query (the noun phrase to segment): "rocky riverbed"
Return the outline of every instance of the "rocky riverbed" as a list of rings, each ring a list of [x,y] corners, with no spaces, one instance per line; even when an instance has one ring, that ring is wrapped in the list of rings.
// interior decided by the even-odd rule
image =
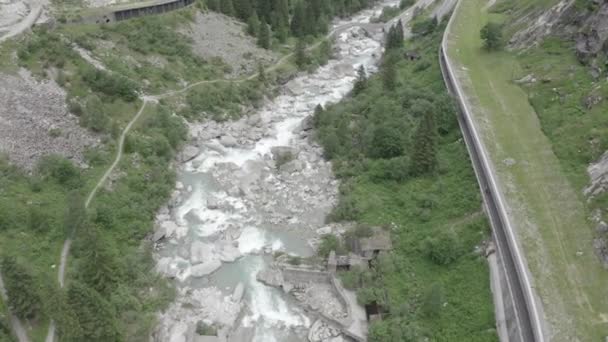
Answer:
[[[340,101],[351,89],[360,65],[372,72],[382,52],[381,43],[359,28],[354,27],[336,36],[334,59],[313,73],[300,76],[286,84],[281,95],[270,101],[255,114],[237,121],[220,123],[204,122],[190,125],[191,140],[180,156],[179,180],[171,200],[158,214],[154,240],[158,242],[158,271],[175,280],[179,291],[177,300],[161,317],[155,336],[156,341],[188,342],[196,336],[195,327],[203,323],[217,328],[220,338],[229,338],[233,341],[287,342],[306,341],[313,336],[315,341],[340,340],[340,333],[315,322],[293,296],[287,296],[282,290],[261,284],[255,276],[272,262],[272,254],[279,251],[293,255],[308,256],[314,252],[310,245],[321,235],[339,227],[325,225],[325,217],[336,203],[338,182],[333,176],[330,163],[324,160],[322,148],[312,140],[311,115],[317,105]],[[337,305],[334,309],[325,307],[333,302],[325,288],[319,284],[299,291],[297,299],[342,318],[344,311]],[[385,3],[372,10],[365,11],[351,21],[366,23]]]

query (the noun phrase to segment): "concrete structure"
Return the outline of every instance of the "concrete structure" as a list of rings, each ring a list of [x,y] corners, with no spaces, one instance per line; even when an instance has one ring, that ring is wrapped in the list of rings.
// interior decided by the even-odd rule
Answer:
[[[480,188],[486,210],[490,220],[497,252],[496,256],[500,281],[493,283],[493,291],[501,291],[501,293],[494,293],[495,303],[504,303],[503,312],[497,312],[499,333],[506,330],[507,336],[499,336],[503,341],[526,342],[544,342],[545,340],[535,295],[530,282],[527,268],[517,242],[498,186],[485,147],[480,139],[470,112],[468,100],[464,94],[453,70],[452,64],[447,53],[449,35],[454,17],[452,17],[446,29],[439,55],[441,69],[448,90],[458,101],[460,112],[458,119]],[[506,328],[500,326],[505,324]],[[497,310],[502,309],[497,306]],[[499,321],[504,318],[504,322]]]
[[[157,0],[130,4],[106,8],[97,13],[84,14],[81,20],[74,21],[78,23],[84,22],[85,23],[106,24],[130,19],[144,16],[160,14],[183,8],[189,6],[194,3],[194,0]]]

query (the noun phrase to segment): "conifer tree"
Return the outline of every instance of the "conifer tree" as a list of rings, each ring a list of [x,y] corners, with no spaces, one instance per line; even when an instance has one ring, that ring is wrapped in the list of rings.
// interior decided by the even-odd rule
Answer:
[[[388,90],[394,90],[396,86],[397,82],[396,58],[396,56],[392,54],[386,54],[382,67],[382,79],[384,88]]]
[[[295,4],[294,13],[291,22],[291,30],[292,34],[296,37],[301,37],[305,35],[305,23],[306,19],[305,16],[306,14],[304,5],[302,1],[300,1]]]
[[[368,81],[366,71],[364,66],[362,65],[361,64],[357,71],[357,78],[355,82],[353,90],[353,94],[356,95],[362,92],[367,86]]]
[[[82,335],[72,341],[111,342],[116,342],[123,341],[120,324],[116,317],[116,313],[112,307],[99,293],[83,284],[75,281],[71,283],[70,287],[67,292],[67,297],[68,303],[78,321],[78,325],[82,328]]]
[[[265,49],[269,49],[270,48],[271,34],[270,30],[269,25],[262,21],[261,26],[259,32],[257,44],[261,47]]]
[[[270,24],[271,23],[272,9],[270,0],[257,0],[257,11],[261,22],[266,22],[264,23]]]
[[[244,21],[250,18],[253,14],[254,10],[253,11],[253,6],[251,2],[251,0],[234,0],[234,3],[233,3],[236,15],[243,21]]]
[[[33,318],[40,312],[41,306],[41,300],[38,288],[34,278],[31,274],[28,269],[19,264],[14,257],[4,256],[1,261],[0,268],[3,274],[5,286],[8,296],[8,305],[16,316],[22,319],[28,319]]]
[[[110,294],[125,272],[120,262],[116,252],[112,247],[113,246],[98,229],[94,225],[90,224],[82,235],[82,245],[87,247],[83,252],[82,262],[79,272],[82,282],[94,289],[101,294]]]
[[[436,131],[433,113],[427,112],[424,115],[416,131],[414,136],[412,160],[411,165],[413,174],[417,175],[432,174],[436,169],[437,164],[436,149]]]
[[[256,12],[254,11],[252,15],[249,18],[247,22],[247,31],[250,35],[254,36],[258,36],[260,28],[260,22]]]
[[[207,7],[209,10],[217,12],[220,11],[220,6],[219,1],[221,0],[207,0]]]
[[[304,69],[304,68],[308,63],[308,57],[306,54],[305,44],[303,40],[301,38],[297,40],[295,55],[295,60],[296,64],[300,70]]]
[[[220,0],[220,11],[224,14],[230,16],[234,16],[235,14],[235,10],[233,5],[232,0]]]
[[[265,85],[267,82],[266,74],[265,69],[262,63],[260,62],[258,62],[258,81],[263,85]]]

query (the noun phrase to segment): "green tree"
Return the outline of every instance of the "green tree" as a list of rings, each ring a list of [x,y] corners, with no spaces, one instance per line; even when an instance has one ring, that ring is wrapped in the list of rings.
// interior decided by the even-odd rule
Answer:
[[[363,90],[367,88],[368,80],[366,71],[364,66],[362,65],[361,64],[357,71],[357,78],[354,84],[353,90],[353,94],[356,95],[360,94]]]
[[[0,264],[0,268],[3,274],[3,278],[8,297],[8,304],[14,314],[21,319],[30,319],[35,317],[40,313],[41,305],[41,300],[38,288],[35,279],[27,268],[18,263],[14,257],[4,255]]]
[[[230,16],[234,16],[235,14],[235,10],[233,5],[232,0],[220,0],[220,11],[224,14]]]
[[[402,134],[396,125],[386,123],[374,129],[370,150],[370,155],[375,158],[383,158],[385,159],[394,158],[402,155],[404,151],[404,147]]]
[[[257,45],[265,49],[269,49],[271,44],[270,42],[271,40],[271,34],[269,25],[263,22],[262,21],[258,37]]]
[[[396,56],[393,54],[389,54],[385,56],[384,61],[382,65],[381,76],[382,74],[383,85],[385,89],[391,91],[395,89],[397,85],[397,74],[398,74],[396,66]]]
[[[84,126],[90,129],[95,132],[103,132],[107,131],[110,126],[110,120],[104,111],[104,107],[102,102],[97,96],[93,95],[87,99],[86,104],[85,111],[81,117],[81,121]]]
[[[220,0],[207,0],[207,6],[209,10],[217,12],[221,9],[220,8],[219,1],[222,1]]]
[[[420,175],[433,173],[436,169],[437,164],[436,149],[436,131],[434,119],[434,115],[431,113],[426,113],[423,117],[415,133],[411,165],[413,175]]]
[[[321,237],[321,241],[319,245],[317,250],[317,254],[325,258],[328,257],[331,251],[335,251],[337,253],[341,252],[341,247],[339,239],[335,235],[331,234],[326,234]]]
[[[502,34],[502,25],[495,23],[488,23],[480,30],[480,35],[484,43],[485,49],[490,50],[497,50],[501,48],[503,43]]]
[[[258,80],[262,85],[266,85],[267,83],[267,79],[265,69],[262,63],[260,62],[258,62]]]
[[[247,31],[250,35],[254,36],[258,36],[258,35],[260,31],[260,21],[258,17],[256,12],[253,12],[253,13],[249,18],[247,22]]]
[[[67,292],[67,298],[68,304],[78,321],[78,325],[82,328],[82,335],[73,341],[112,342],[118,342],[124,340],[121,333],[122,329],[119,322],[116,317],[116,313],[109,303],[98,293],[94,290],[81,283],[76,281],[71,283],[70,287]]]
[[[251,1],[252,0],[234,0],[233,6],[234,4],[236,14],[240,19],[244,21],[251,17],[253,15],[254,11]]]
[[[290,26],[292,34],[297,37],[301,37],[305,35],[306,31],[305,32],[306,22],[306,11],[304,3],[302,1],[298,1],[295,6],[293,15],[292,17]]]
[[[100,294],[109,295],[123,276],[124,272],[124,268],[113,246],[113,243],[102,234],[95,225],[89,224],[85,232],[78,235],[82,237],[81,246],[84,246],[82,259],[79,269],[79,276],[82,282],[86,284]]]
[[[295,62],[299,69],[302,70],[309,63],[309,59],[306,53],[305,43],[303,39],[299,38],[296,44],[295,57]]]

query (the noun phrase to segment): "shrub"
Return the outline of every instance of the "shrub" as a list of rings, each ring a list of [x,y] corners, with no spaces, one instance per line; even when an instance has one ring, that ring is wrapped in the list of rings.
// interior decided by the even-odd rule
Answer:
[[[54,155],[42,158],[39,163],[37,168],[39,173],[44,177],[52,178],[60,184],[71,189],[79,187],[82,185],[82,181],[79,169],[68,160],[60,156]]]
[[[397,157],[403,154],[404,150],[404,146],[402,134],[394,125],[385,124],[375,129],[374,131],[369,153],[372,158],[383,158],[388,159]]]
[[[462,254],[462,247],[460,241],[454,232],[448,232],[446,233],[437,234],[433,237],[428,238],[425,242],[425,247],[427,255],[433,262],[439,265],[447,265],[458,259]]]
[[[302,261],[300,257],[298,256],[289,256],[288,260],[287,262],[292,265],[296,266],[300,265]]]
[[[488,23],[481,29],[480,34],[481,37],[484,42],[484,48],[487,50],[497,50],[501,48],[503,43],[502,32],[502,25],[495,23]]]
[[[134,82],[123,76],[115,74],[111,74],[105,71],[92,68],[89,68],[83,75],[83,79],[93,90],[98,91],[112,98],[121,98],[127,102],[131,102],[137,99],[137,95],[138,87]]]
[[[339,239],[334,235],[330,234],[326,234],[321,237],[321,242],[318,247],[317,254],[322,257],[327,258],[332,250],[338,253],[342,251],[341,245]]]

